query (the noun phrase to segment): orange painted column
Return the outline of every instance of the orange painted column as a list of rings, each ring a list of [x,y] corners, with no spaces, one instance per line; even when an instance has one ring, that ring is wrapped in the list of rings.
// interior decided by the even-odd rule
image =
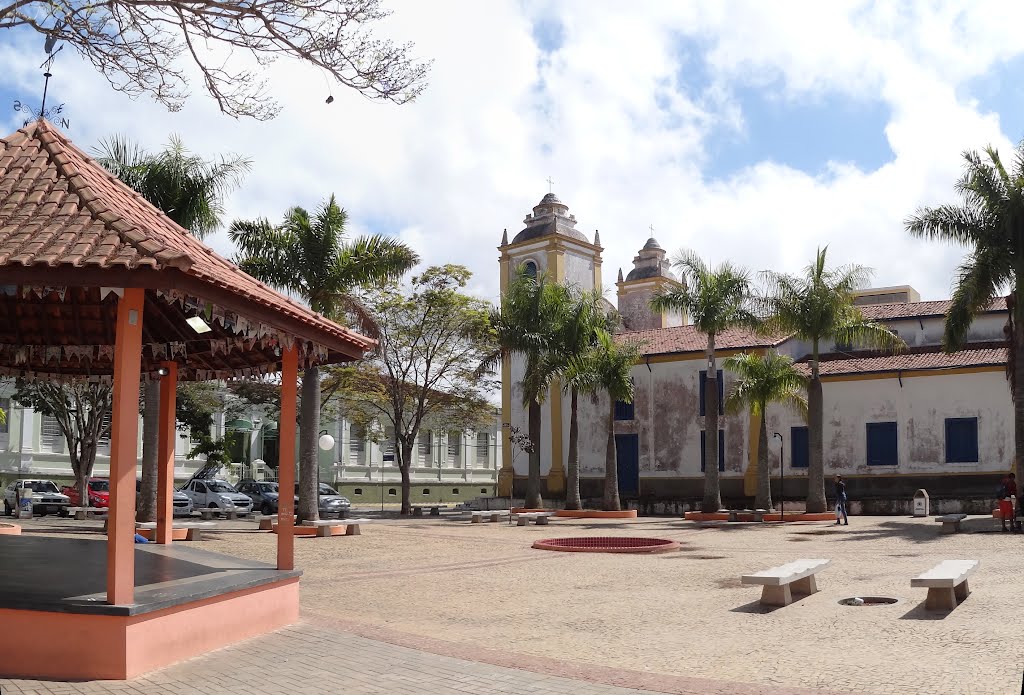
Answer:
[[[168,371],[161,379],[160,395],[158,454],[157,506],[156,515],[157,526],[154,538],[157,543],[169,545],[172,541],[173,502],[176,429],[176,402],[177,362],[169,361],[160,365]]]
[[[294,570],[294,501],[298,360],[298,350],[293,346],[283,350],[282,359],[281,408],[279,422],[279,455],[278,478],[279,489],[278,508],[277,568],[283,570]]]
[[[134,602],[134,547],[140,374],[144,289],[126,288],[117,308],[113,378],[110,457],[110,492],[107,557],[107,602],[111,604],[130,604]]]

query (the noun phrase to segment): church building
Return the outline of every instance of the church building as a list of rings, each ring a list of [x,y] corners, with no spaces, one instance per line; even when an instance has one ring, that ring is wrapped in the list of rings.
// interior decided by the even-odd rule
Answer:
[[[931,495],[933,511],[988,512],[998,479],[1012,467],[1014,451],[1013,407],[1006,374],[1008,313],[1003,299],[975,318],[963,350],[944,354],[941,344],[949,301],[923,301],[911,286],[866,289],[857,293],[856,302],[866,317],[886,324],[909,346],[899,354],[879,354],[840,345],[823,345],[820,359],[824,402],[825,479],[842,473],[855,509],[883,514],[908,509],[915,490],[923,488]],[[677,283],[665,251],[653,237],[639,249],[628,272],[619,271],[615,298],[624,326],[617,339],[641,343],[641,359],[633,369],[635,402],[617,404],[614,427],[620,491],[624,504],[648,510],[679,512],[698,507],[704,490],[703,453],[705,438],[702,387],[707,363],[705,335],[694,328],[685,315],[651,311],[648,301],[657,291]],[[502,292],[518,267],[585,289],[601,289],[602,250],[597,233],[592,242],[576,228],[576,218],[556,195],[548,193],[524,220],[525,227],[509,241],[506,233],[499,248]],[[719,463],[723,501],[729,506],[749,506],[756,489],[759,422],[748,415],[724,415],[719,417]],[[781,405],[771,405],[767,414],[773,499],[803,500],[808,462],[808,428],[800,416]],[[551,505],[564,498],[569,410],[559,388],[553,388],[542,406],[541,451],[542,491]],[[582,497],[596,502],[602,496],[608,405],[605,396],[579,398],[579,438]],[[743,352],[787,354],[806,370],[810,346],[793,337],[769,338],[735,328],[717,336],[716,359]],[[526,410],[522,404],[523,363],[515,357],[502,365],[502,422],[527,432]],[[505,428],[498,494],[524,494],[528,463],[526,453],[515,451]],[[733,388],[733,375],[718,371],[722,397]]]

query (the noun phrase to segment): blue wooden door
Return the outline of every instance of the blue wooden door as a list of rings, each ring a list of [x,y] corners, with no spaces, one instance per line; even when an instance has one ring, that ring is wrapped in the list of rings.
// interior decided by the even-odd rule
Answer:
[[[615,435],[615,441],[617,457],[617,465],[618,483],[620,496],[637,496],[639,492],[639,443],[637,434]]]

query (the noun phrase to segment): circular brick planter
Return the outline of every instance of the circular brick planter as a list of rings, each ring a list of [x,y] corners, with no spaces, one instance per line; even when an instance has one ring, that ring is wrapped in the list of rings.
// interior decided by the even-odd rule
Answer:
[[[678,542],[666,539],[631,537],[571,537],[547,539],[536,541],[532,547],[536,549],[567,552],[635,553],[648,553],[678,550],[680,546]]]
[[[600,510],[560,510],[555,513],[555,517],[598,519],[628,519],[637,518],[637,510],[604,511]]]
[[[0,523],[0,535],[21,535],[21,527],[15,524],[7,523]]]

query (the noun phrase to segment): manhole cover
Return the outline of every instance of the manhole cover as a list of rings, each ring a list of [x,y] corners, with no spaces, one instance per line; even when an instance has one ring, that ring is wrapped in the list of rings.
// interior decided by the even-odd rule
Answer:
[[[680,546],[678,542],[667,539],[631,537],[570,537],[539,540],[534,543],[532,547],[536,549],[571,552],[645,553],[678,550]]]
[[[888,605],[898,603],[899,599],[892,597],[865,596],[861,597],[853,597],[841,599],[838,603],[847,606],[867,606]]]

